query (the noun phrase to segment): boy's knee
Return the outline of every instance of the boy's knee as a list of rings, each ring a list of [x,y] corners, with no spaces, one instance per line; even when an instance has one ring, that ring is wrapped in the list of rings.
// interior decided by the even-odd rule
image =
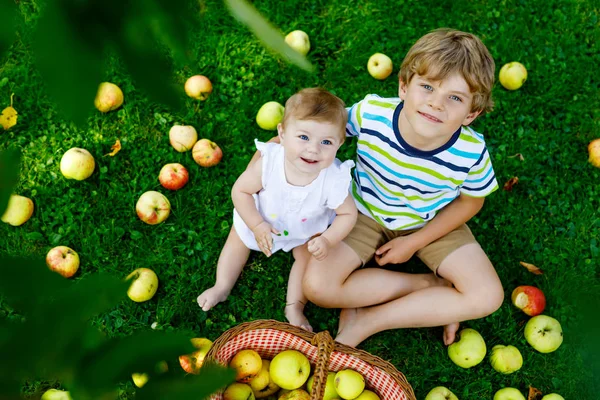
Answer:
[[[327,308],[330,306],[328,304],[330,300],[327,295],[328,292],[327,283],[319,274],[311,273],[309,269],[305,274],[303,278],[302,285],[303,293],[310,302],[316,305],[322,307]],[[328,289],[331,289],[330,285]]]
[[[471,304],[473,304],[477,311],[479,319],[491,314],[500,308],[504,300],[504,292],[502,286],[499,284],[482,287],[475,293],[470,296],[472,300]]]

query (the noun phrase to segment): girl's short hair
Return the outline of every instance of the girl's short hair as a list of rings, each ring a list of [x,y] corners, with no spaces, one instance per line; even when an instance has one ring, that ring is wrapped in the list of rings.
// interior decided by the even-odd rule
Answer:
[[[421,75],[433,80],[442,80],[449,75],[457,72],[464,78],[473,94],[473,98],[471,111],[481,111],[481,114],[492,111],[494,105],[491,95],[494,79],[495,63],[487,48],[478,37],[472,34],[447,28],[441,28],[432,31],[420,38],[410,49],[404,58],[398,77],[407,85],[415,74]]]
[[[347,122],[347,113],[344,102],[339,98],[323,88],[307,88],[301,90],[292,96],[286,101],[284,115],[282,123],[283,127],[290,119],[305,120],[311,120],[332,123],[337,129],[340,138],[342,142],[345,140],[345,129]]]

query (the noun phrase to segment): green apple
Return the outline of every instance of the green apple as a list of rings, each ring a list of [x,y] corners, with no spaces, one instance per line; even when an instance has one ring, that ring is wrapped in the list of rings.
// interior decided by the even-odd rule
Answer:
[[[525,398],[519,390],[515,388],[507,387],[497,391],[494,395],[493,400],[526,400]]]
[[[56,389],[49,389],[41,396],[41,400],[72,400],[70,395],[68,391],[64,391]]]
[[[285,42],[291,47],[299,53],[305,56],[309,52],[310,48],[310,41],[308,35],[304,31],[300,30],[296,30],[287,34],[285,38]]]
[[[32,216],[34,209],[34,204],[32,200],[26,197],[12,194],[10,198],[7,208],[2,215],[1,220],[6,223],[13,226],[19,226],[25,223]]]
[[[457,365],[463,368],[470,368],[480,363],[484,358],[486,354],[486,345],[484,340],[480,334],[475,330],[467,327],[459,332],[459,340],[448,347],[448,353],[451,360]]]
[[[509,90],[515,90],[520,88],[525,82],[527,78],[527,71],[523,64],[516,62],[511,62],[504,65],[501,69],[499,73],[499,80],[503,87]]]
[[[293,390],[288,392],[282,395],[277,399],[279,400],[311,400],[310,394],[304,390],[300,389],[295,389]]]
[[[425,398],[425,400],[458,400],[458,397],[447,388],[443,386],[439,386],[434,388],[429,392]]]
[[[256,400],[254,395],[251,387],[248,384],[236,382],[227,387],[223,394],[223,400]]]
[[[267,397],[277,392],[279,388],[272,380],[269,373],[270,360],[264,360],[263,358],[261,369],[259,373],[249,383],[253,391],[256,398],[259,399]]]
[[[379,80],[383,80],[387,78],[392,72],[393,68],[393,64],[391,59],[387,55],[380,53],[375,53],[369,58],[367,66],[368,71],[371,76]]]
[[[335,378],[336,372],[328,372],[326,384],[324,394],[322,400],[332,400],[338,398],[337,392],[335,388]],[[307,391],[312,394],[312,388],[314,377],[315,376],[311,376],[307,382]]]
[[[301,352],[294,350],[286,350],[279,353],[272,359],[269,370],[271,378],[275,384],[284,389],[293,390],[301,387],[307,380],[310,374],[310,363],[307,357]]]
[[[132,379],[136,387],[141,388],[148,382],[149,377],[147,374],[143,373],[133,373],[132,375]]]
[[[336,373],[335,378],[335,388],[339,396],[343,399],[353,399],[359,396],[363,391],[365,387],[365,381],[363,376],[358,372],[350,369],[346,369],[340,371]]]
[[[492,348],[490,359],[491,366],[498,372],[505,374],[510,374],[520,369],[523,364],[523,359],[519,350],[515,347],[510,345],[506,346],[502,345],[497,345]]]
[[[203,101],[207,99],[211,94],[213,89],[211,81],[205,76],[201,75],[195,75],[189,78],[188,78],[184,85],[184,89],[187,95],[192,98]]]
[[[123,98],[124,98],[122,90],[116,85],[112,83],[108,82],[104,82],[99,85],[96,96],[94,102],[95,107],[100,111],[104,113],[114,110],[120,107],[123,103]]]
[[[563,335],[560,323],[554,318],[544,315],[539,315],[530,319],[525,326],[524,334],[527,341],[533,348],[542,353],[549,353],[558,349],[563,341]]]
[[[95,161],[90,152],[85,149],[79,148],[72,148],[65,152],[61,159],[60,166],[60,171],[66,179],[84,180],[91,176],[95,168]]]
[[[560,395],[555,393],[551,393],[544,396],[543,396],[541,400],[565,400],[563,396]]]
[[[126,280],[133,280],[127,292],[128,297],[135,302],[143,302],[151,299],[157,291],[158,285],[158,277],[151,269],[145,268],[139,268],[130,273],[126,278]]]
[[[285,108],[280,103],[273,101],[264,104],[259,110],[256,116],[256,121],[259,126],[263,129],[268,130],[273,130],[277,129],[277,125],[283,120],[284,112]]]
[[[354,399],[355,400],[380,400],[380,397],[376,394],[373,392],[369,390],[364,390],[359,396]]]

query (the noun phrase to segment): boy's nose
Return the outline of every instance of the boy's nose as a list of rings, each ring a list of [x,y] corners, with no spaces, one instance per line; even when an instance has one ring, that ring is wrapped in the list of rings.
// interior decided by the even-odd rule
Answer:
[[[441,96],[433,95],[429,97],[428,105],[432,108],[437,110],[441,110],[443,103],[443,98],[442,100]]]

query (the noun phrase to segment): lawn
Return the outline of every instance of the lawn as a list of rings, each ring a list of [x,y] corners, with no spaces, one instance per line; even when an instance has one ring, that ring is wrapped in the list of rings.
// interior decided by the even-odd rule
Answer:
[[[490,196],[481,212],[469,224],[498,271],[505,290],[505,302],[499,310],[487,318],[462,323],[481,332],[489,349],[496,344],[513,344],[521,350],[525,366],[507,377],[494,371],[487,360],[468,371],[453,365],[442,342],[442,328],[408,329],[379,333],[359,347],[393,363],[408,379],[420,400],[433,386],[446,385],[461,399],[490,399],[502,386],[516,387],[526,394],[529,386],[579,400],[599,398],[598,363],[592,352],[595,344],[581,332],[595,328],[600,294],[600,171],[588,163],[587,143],[600,136],[600,81],[597,74],[600,63],[600,10],[593,0],[467,1],[304,1],[254,0],[259,11],[285,33],[298,28],[308,32],[313,46],[307,57],[317,69],[311,74],[280,60],[232,18],[219,0],[191,2],[201,17],[189,51],[197,55],[197,62],[176,71],[175,81],[182,86],[188,76],[200,73],[211,78],[215,90],[205,103],[186,98],[184,111],[175,111],[149,100],[114,56],[107,63],[105,79],[122,87],[126,101],[120,110],[101,115],[90,103],[88,123],[80,128],[64,118],[47,93],[27,43],[38,19],[40,7],[35,0],[16,0],[25,23],[16,41],[0,59],[0,109],[9,105],[12,92],[19,115],[18,125],[0,134],[0,150],[17,146],[23,153],[22,171],[16,192],[34,199],[36,208],[32,219],[19,228],[0,223],[0,253],[43,257],[52,246],[67,245],[78,252],[83,263],[75,279],[102,271],[121,277],[141,266],[155,270],[161,283],[153,300],[139,304],[127,301],[92,322],[109,336],[125,336],[157,324],[156,329],[215,339],[224,331],[244,321],[267,318],[285,321],[283,311],[291,254],[279,253],[270,258],[254,253],[229,299],[206,314],[196,304],[197,294],[214,283],[216,261],[232,223],[231,186],[254,152],[254,137],[266,142],[274,133],[259,129],[254,120],[258,108],[267,101],[284,101],[301,88],[319,86],[329,89],[350,105],[372,92],[388,98],[398,94],[396,73],[412,42],[436,27],[450,27],[478,34],[495,58],[497,73],[504,62],[521,61],[530,74],[523,88],[511,92],[494,85],[495,111],[475,121],[472,127],[485,135],[500,186],[514,176],[520,179],[511,191],[499,190]],[[545,313],[560,320],[566,339],[555,353],[541,354],[529,346],[522,335],[527,316],[510,304],[510,295],[516,285],[531,284],[544,290],[548,303]],[[169,144],[168,131],[174,123],[194,125],[200,136],[216,141],[225,153],[221,164],[205,169],[195,164],[190,153],[176,153]],[[134,214],[137,198],[149,189],[165,192],[174,209],[165,224],[147,226]],[[58,171],[61,155],[71,147],[84,147],[96,157],[96,171],[87,181],[66,180]],[[156,179],[162,165],[174,162],[183,163],[190,171],[190,183],[180,191],[167,193]],[[373,79],[366,71],[367,59],[376,51],[391,56],[395,73],[383,82]],[[316,330],[336,331],[339,311],[309,306],[306,312]],[[428,271],[419,261],[393,268],[415,272]],[[0,299],[0,319],[19,316]],[[545,274],[535,276],[521,266],[520,260],[537,265]],[[118,138],[123,148],[115,157],[105,157]],[[133,398],[133,384],[123,384],[121,398]],[[345,144],[340,158],[352,158],[354,143]],[[41,382],[40,390],[57,383]]]

